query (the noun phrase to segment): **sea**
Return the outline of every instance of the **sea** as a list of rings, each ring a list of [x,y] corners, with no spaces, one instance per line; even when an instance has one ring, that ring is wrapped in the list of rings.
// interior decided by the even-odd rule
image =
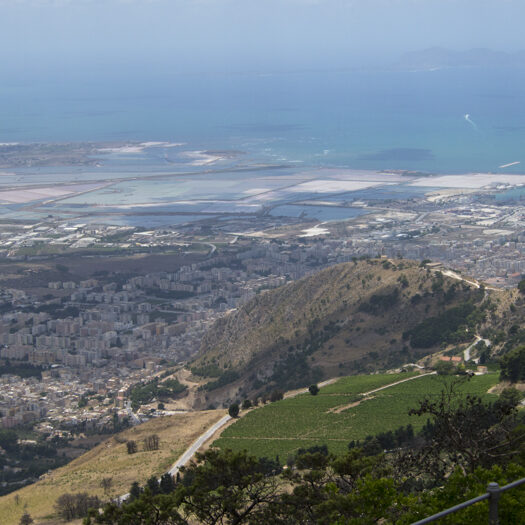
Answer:
[[[0,84],[0,142],[153,141],[183,142],[193,149],[231,149],[246,152],[254,158],[311,167],[343,167],[359,169],[395,169],[439,173],[490,172],[501,170],[514,173],[525,173],[525,69],[475,67],[418,71],[371,70],[322,70],[270,72],[262,71],[229,73],[207,72],[187,74],[151,69],[145,72],[131,66],[127,70],[45,74],[6,77]],[[504,168],[499,167],[515,162],[523,162]]]
[[[415,177],[437,174],[525,173],[525,68],[457,68],[414,71],[374,70],[327,70],[182,74],[153,67],[146,71],[131,67],[114,71],[53,72],[7,76],[0,85],[0,145],[10,143],[100,142],[121,144],[164,142],[167,147],[148,147],[135,154],[104,154],[101,164],[20,168],[2,173],[0,188],[19,188],[26,185],[56,185],[112,180],[111,185],[49,202],[45,196],[32,202],[0,204],[1,220],[39,221],[49,216],[62,219],[151,227],[262,213],[322,221],[347,220],[365,213],[362,207],[351,205],[356,201],[373,202],[421,196],[432,189],[432,176],[427,186],[414,186],[405,178],[382,177],[385,184],[329,192],[317,185],[306,191],[297,186],[303,180],[329,178],[336,185],[347,170],[364,170],[360,179],[373,177],[373,171],[403,170],[413,172]],[[501,202],[523,200],[525,192],[523,184],[497,195]],[[202,153],[223,159],[218,163],[202,164]]]

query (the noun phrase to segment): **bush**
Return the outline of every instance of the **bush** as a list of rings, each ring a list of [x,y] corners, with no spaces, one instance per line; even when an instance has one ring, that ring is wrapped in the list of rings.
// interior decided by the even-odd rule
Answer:
[[[310,393],[310,394],[314,396],[318,394],[320,389],[319,388],[317,385],[318,384],[311,384],[308,389]]]
[[[100,507],[101,502],[97,496],[91,496],[86,493],[79,493],[75,494],[64,494],[57,499],[55,506],[57,512],[64,521],[69,521],[87,516],[89,509]]]
[[[30,525],[35,522],[34,521],[30,515],[26,510],[22,516],[19,522],[19,525]]]
[[[239,414],[239,405],[236,403],[234,403],[230,405],[228,411],[229,415],[233,418],[237,418]]]
[[[137,452],[138,448],[137,449],[137,444],[135,441],[131,440],[126,442],[127,452],[129,454],[133,454]]]
[[[284,395],[283,391],[275,390],[271,392],[270,399],[271,402],[275,402],[283,399]]]
[[[456,372],[456,368],[454,364],[452,362],[448,361],[439,361],[433,368],[437,371],[438,375],[452,375]]]

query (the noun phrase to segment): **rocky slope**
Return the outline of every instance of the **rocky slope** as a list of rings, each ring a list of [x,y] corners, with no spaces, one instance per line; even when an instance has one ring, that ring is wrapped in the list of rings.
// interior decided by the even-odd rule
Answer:
[[[191,366],[195,375],[211,377],[196,406],[219,405],[238,398],[264,394],[274,389],[286,389],[303,386],[326,377],[371,371],[413,361],[443,345],[469,340],[487,318],[485,303],[487,293],[472,284],[445,276],[413,261],[375,259],[337,265],[273,291],[263,292],[243,307],[219,320],[203,339],[200,354]]]

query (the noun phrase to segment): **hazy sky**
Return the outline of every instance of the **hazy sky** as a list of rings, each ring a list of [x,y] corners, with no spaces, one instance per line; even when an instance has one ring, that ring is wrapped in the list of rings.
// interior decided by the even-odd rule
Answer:
[[[41,71],[77,64],[79,70],[99,66],[116,68],[141,67],[168,67],[177,70],[205,70],[228,71],[285,69],[292,68],[346,67],[357,63],[390,61],[405,51],[437,46],[459,49],[482,47],[511,51],[525,48],[524,26],[525,0],[0,0],[0,47],[4,73],[15,67]]]

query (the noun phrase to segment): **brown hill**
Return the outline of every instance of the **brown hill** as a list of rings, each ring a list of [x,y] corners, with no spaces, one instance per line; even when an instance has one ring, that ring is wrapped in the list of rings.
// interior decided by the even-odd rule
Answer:
[[[226,403],[241,396],[249,397],[278,389],[288,389],[307,385],[323,378],[388,368],[413,361],[435,350],[441,344],[470,338],[468,330],[474,330],[484,317],[484,292],[469,283],[448,277],[412,261],[388,261],[384,259],[372,259],[337,265],[273,291],[264,292],[236,311],[217,321],[203,339],[200,354],[191,366],[194,374],[211,378],[203,390],[197,406]]]

